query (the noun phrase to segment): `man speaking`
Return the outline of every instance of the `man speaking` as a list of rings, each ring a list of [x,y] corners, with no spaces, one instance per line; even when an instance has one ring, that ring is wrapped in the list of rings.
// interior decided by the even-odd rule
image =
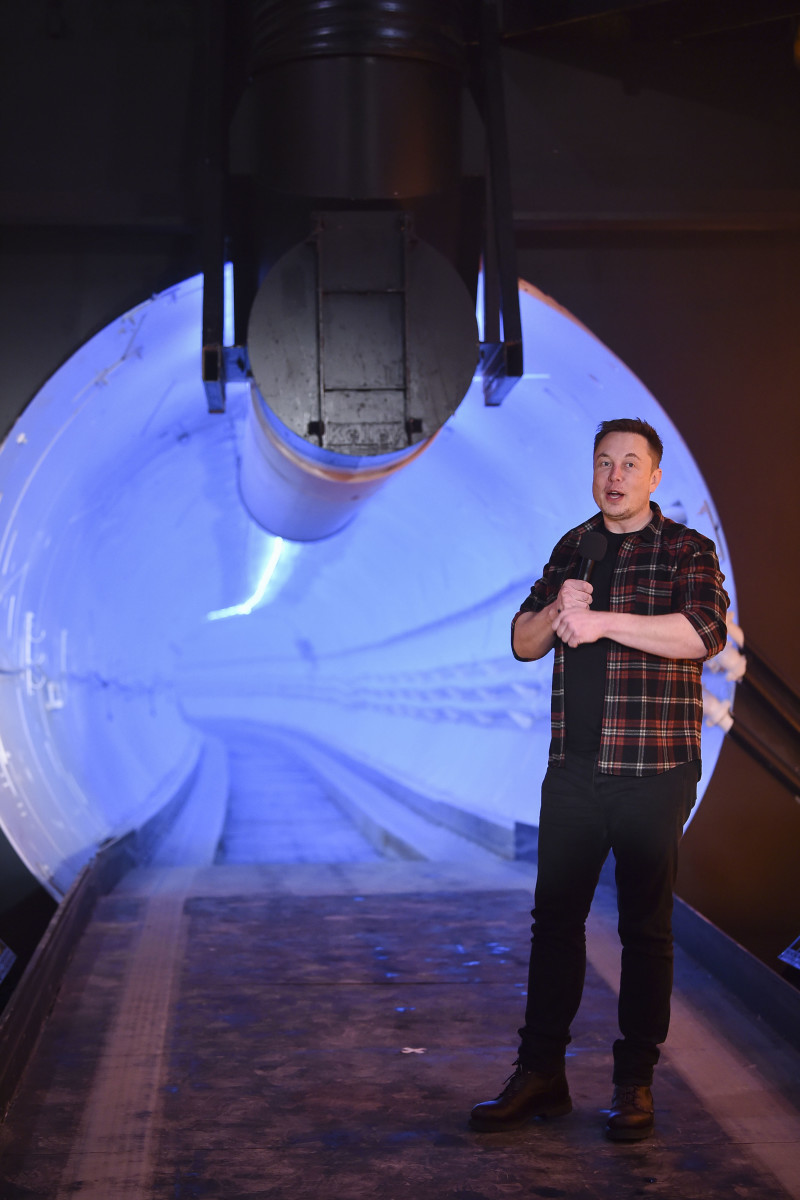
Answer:
[[[471,1127],[483,1131],[513,1129],[537,1116],[560,1115],[572,1110],[564,1063],[571,1025],[580,1004],[585,974],[585,923],[604,860],[614,853],[622,959],[618,1013],[620,1036],[613,1044],[613,1098],[605,1133],[613,1140],[639,1140],[653,1131],[652,1073],[668,1030],[672,981],[672,905],[679,839],[695,801],[700,770],[701,662],[725,646],[727,598],[713,543],[696,531],[665,518],[650,498],[661,479],[662,442],[653,427],[639,419],[617,419],[601,423],[594,442],[593,496],[600,512],[559,540],[544,571],[512,622],[512,650],[523,662],[539,659],[555,647],[552,693],[552,739],[542,795],[527,1002],[516,1069],[499,1096],[472,1108]]]

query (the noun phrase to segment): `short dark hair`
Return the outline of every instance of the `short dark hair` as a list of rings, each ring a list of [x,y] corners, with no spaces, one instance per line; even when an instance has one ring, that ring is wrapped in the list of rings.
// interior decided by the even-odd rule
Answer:
[[[612,432],[624,432],[638,434],[644,437],[647,441],[655,463],[655,467],[659,466],[663,452],[663,444],[657,432],[650,424],[639,418],[621,418],[601,422],[598,426],[594,441],[594,453],[604,437]]]

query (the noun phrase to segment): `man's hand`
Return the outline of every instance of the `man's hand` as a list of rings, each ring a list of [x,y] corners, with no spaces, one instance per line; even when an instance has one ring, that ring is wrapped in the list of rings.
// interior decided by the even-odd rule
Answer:
[[[605,621],[609,614],[605,612],[591,610],[585,603],[578,600],[570,601],[570,607],[565,607],[559,611],[560,596],[552,615],[553,632],[570,648],[575,648],[579,645],[597,641],[601,637],[606,636]],[[577,580],[568,581],[586,588],[592,586]],[[566,587],[565,583],[562,593]]]
[[[593,589],[589,582],[578,579],[566,579],[562,585],[551,614],[551,621],[554,633],[567,645],[574,648],[582,642],[594,641],[603,635],[597,631],[593,632],[596,622],[586,622],[583,617],[595,617],[599,615],[590,611]]]
[[[559,616],[565,611],[573,609],[588,609],[591,605],[593,589],[589,582],[578,579],[566,579],[562,585],[555,603],[554,617]]]
[[[555,601],[537,613],[523,612],[516,620],[513,645],[516,654],[524,660],[530,661],[540,658],[554,647],[558,621],[567,614],[586,613],[591,603],[592,595],[592,584],[578,579],[568,579],[563,583]]]

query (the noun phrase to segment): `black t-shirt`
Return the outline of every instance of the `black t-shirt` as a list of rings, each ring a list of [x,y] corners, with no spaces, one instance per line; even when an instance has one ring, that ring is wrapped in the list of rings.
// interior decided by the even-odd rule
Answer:
[[[566,750],[573,753],[595,754],[600,747],[606,679],[606,665],[609,640],[603,637],[596,642],[584,644],[574,649],[565,646],[564,665]],[[603,530],[607,541],[607,550],[603,559],[595,563],[590,580],[593,588],[591,609],[602,611],[609,611],[611,582],[620,546],[628,534],[618,534]]]

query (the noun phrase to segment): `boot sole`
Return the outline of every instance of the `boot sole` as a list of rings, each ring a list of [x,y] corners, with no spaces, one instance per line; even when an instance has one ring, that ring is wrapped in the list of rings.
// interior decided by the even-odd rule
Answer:
[[[651,1136],[654,1132],[654,1124],[637,1129],[612,1129],[606,1128],[605,1135],[608,1140],[615,1141],[636,1141],[643,1140]]]
[[[479,1132],[504,1132],[523,1128],[538,1118],[548,1118],[566,1115],[572,1111],[572,1104],[569,1098],[564,1101],[552,1103],[530,1112],[521,1117],[507,1121],[494,1121],[470,1118],[469,1123],[470,1128]]]

